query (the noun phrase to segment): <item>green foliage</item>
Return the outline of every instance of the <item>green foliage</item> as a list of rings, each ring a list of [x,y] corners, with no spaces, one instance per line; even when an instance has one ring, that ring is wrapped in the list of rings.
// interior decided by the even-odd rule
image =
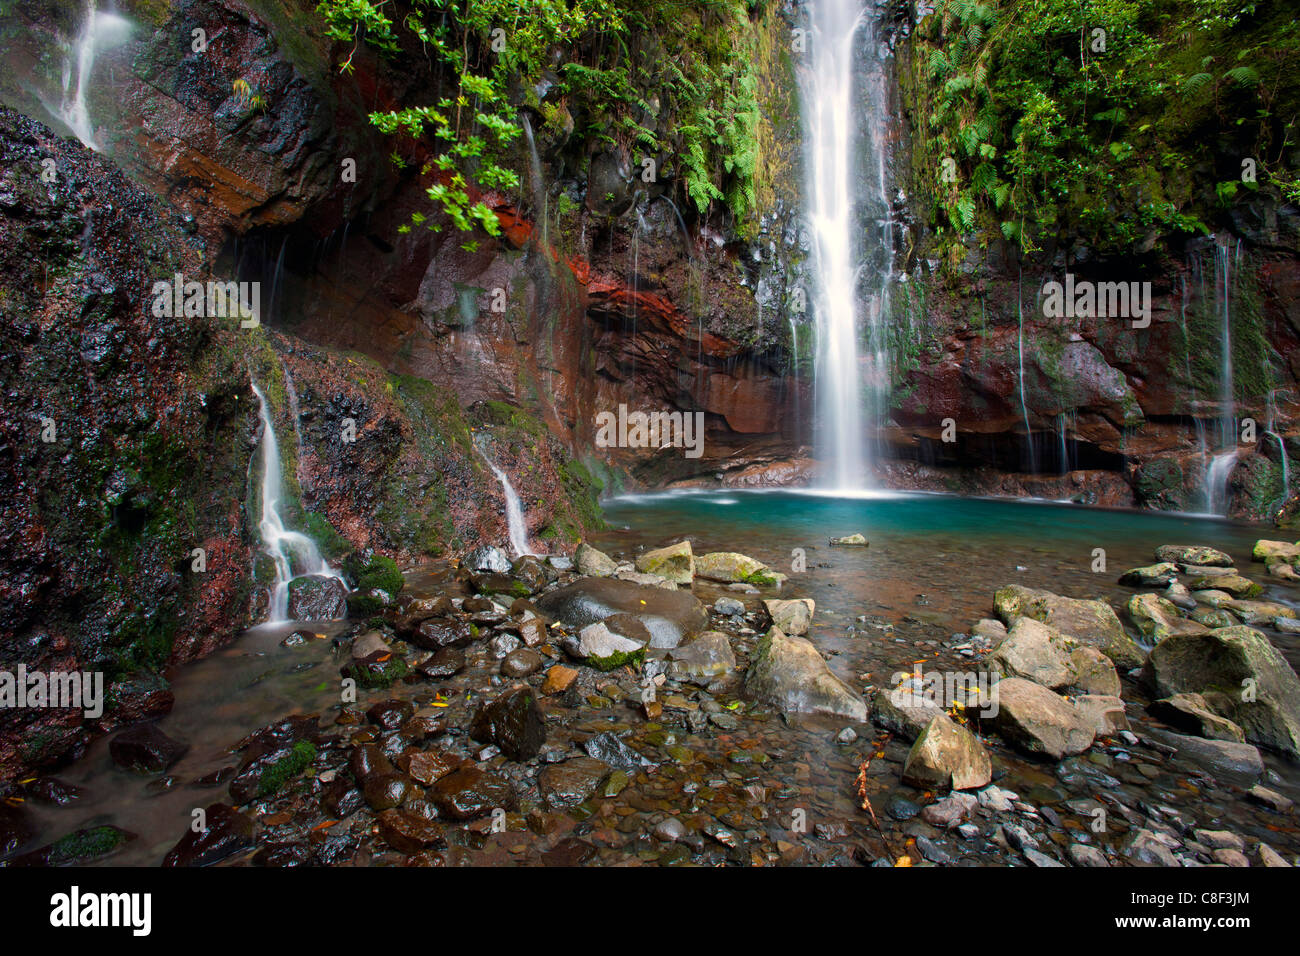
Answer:
[[[916,169],[937,170],[950,157],[956,176],[919,175],[919,186],[931,196],[934,224],[943,242],[957,243],[958,235],[985,228],[1032,251],[1044,240],[1069,231],[1104,251],[1122,251],[1153,235],[1208,230],[1200,219],[1217,203],[1229,206],[1240,193],[1234,181],[1208,197],[1191,173],[1199,167],[1217,167],[1220,180],[1240,179],[1242,157],[1257,159],[1261,178],[1286,196],[1296,188],[1296,173],[1282,167],[1285,156],[1293,151],[1300,85],[1292,65],[1300,54],[1300,27],[1282,2],[1239,0],[940,0],[915,31],[911,74],[903,78],[925,124],[916,146]]]
[[[262,771],[258,785],[258,795],[263,798],[271,796],[278,792],[286,782],[300,774],[315,761],[317,754],[316,746],[307,741],[298,741],[287,754]]]
[[[356,582],[356,590],[364,592],[373,589],[383,590],[391,597],[395,597],[402,590],[404,579],[395,560],[383,555],[376,555],[363,565],[358,557],[344,563],[344,571],[353,576]]]

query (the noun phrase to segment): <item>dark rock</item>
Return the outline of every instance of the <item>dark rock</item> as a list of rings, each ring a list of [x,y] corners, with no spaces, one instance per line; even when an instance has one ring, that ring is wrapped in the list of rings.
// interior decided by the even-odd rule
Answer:
[[[430,786],[457,768],[464,762],[462,758],[442,750],[435,749],[427,751],[414,751],[399,758],[398,764],[410,777],[423,786]]]
[[[366,777],[362,785],[362,792],[367,804],[377,812],[399,806],[414,796],[414,788],[409,778],[399,773],[377,773]]]
[[[584,750],[588,756],[597,759],[614,768],[630,771],[638,770],[644,767],[655,766],[654,762],[639,754],[612,733],[607,731],[591,738],[584,745]]]
[[[391,774],[397,769],[379,746],[372,744],[363,744],[353,749],[349,759],[349,768],[355,780],[362,782],[375,774]]]
[[[209,865],[253,845],[253,819],[227,805],[218,803],[208,806],[204,813],[205,827],[199,831],[189,830],[165,857],[162,863],[164,867]]]
[[[389,809],[380,814],[378,822],[380,836],[390,845],[401,852],[412,853],[431,847],[446,847],[442,825],[405,810]]]
[[[429,679],[438,680],[449,678],[460,672],[465,667],[466,659],[463,651],[455,647],[445,647],[435,652],[432,656],[417,667],[417,673]]]
[[[522,678],[533,674],[543,666],[544,660],[541,654],[529,648],[523,647],[509,653],[502,662],[501,673],[507,678]]]
[[[321,575],[309,575],[295,578],[289,583],[288,604],[288,617],[295,621],[318,621],[341,620],[347,617],[347,589],[341,580]]]
[[[475,740],[485,743],[492,743],[513,760],[526,761],[536,756],[546,739],[545,719],[537,703],[536,694],[530,687],[516,687],[505,692],[493,701],[483,706],[476,715],[471,727],[471,734]]]
[[[580,629],[590,624],[603,621],[615,614],[625,613],[637,619],[649,631],[651,647],[673,648],[708,625],[707,609],[688,591],[669,591],[662,588],[648,587],[612,578],[585,578],[571,585],[549,592],[538,599],[537,604],[542,611],[557,618],[573,629]]]
[[[497,808],[509,810],[517,808],[518,798],[513,785],[503,777],[486,772],[471,764],[463,766],[439,779],[429,790],[429,797],[443,816],[456,820],[472,820],[485,815]]]
[[[609,771],[609,765],[600,760],[590,757],[577,757],[544,767],[538,777],[539,789],[548,807],[556,809],[574,806],[587,800],[595,793],[601,781]]]
[[[117,766],[137,772],[148,773],[160,773],[168,769],[183,757],[190,747],[167,736],[154,724],[136,725],[118,734],[109,744],[110,755]]]
[[[419,624],[410,636],[411,643],[425,649],[435,651],[450,647],[461,647],[470,643],[475,637],[471,625],[467,622],[436,619],[430,619]]]
[[[414,705],[408,700],[391,699],[376,703],[369,708],[366,713],[370,722],[385,730],[395,730],[414,715]]]

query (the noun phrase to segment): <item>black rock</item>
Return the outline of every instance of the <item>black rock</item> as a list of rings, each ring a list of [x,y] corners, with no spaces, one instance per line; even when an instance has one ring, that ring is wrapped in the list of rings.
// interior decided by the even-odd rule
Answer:
[[[205,811],[205,826],[199,833],[191,829],[164,858],[162,865],[166,867],[189,866],[207,866],[253,845],[253,820],[227,804],[211,804]]]
[[[130,728],[117,735],[109,744],[110,754],[115,764],[128,770],[147,773],[160,773],[171,767],[188,751],[189,747],[167,736],[155,724],[144,724]]]
[[[525,686],[510,689],[491,702],[483,706],[476,715],[471,727],[471,735],[476,741],[495,744],[510,758],[517,761],[526,761],[536,756],[546,739],[545,719],[537,703],[535,691]]]
[[[589,739],[584,745],[584,750],[589,756],[602,761],[614,768],[632,771],[645,767],[655,766],[654,762],[644,757],[629,747],[611,732],[607,731]]]

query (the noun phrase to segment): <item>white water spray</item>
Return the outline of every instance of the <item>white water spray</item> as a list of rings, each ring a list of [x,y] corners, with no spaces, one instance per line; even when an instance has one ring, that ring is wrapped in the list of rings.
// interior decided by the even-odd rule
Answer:
[[[316,544],[309,536],[286,528],[280,510],[283,494],[282,465],[269,406],[262,391],[253,383],[252,388],[259,402],[259,416],[261,424],[261,461],[262,471],[260,491],[261,505],[259,528],[264,550],[274,563],[275,577],[271,591],[267,624],[283,623],[288,620],[289,583],[297,576],[312,575],[342,580],[342,576],[325,562]]]
[[[535,554],[529,542],[526,523],[521,501],[504,470],[497,466],[481,447],[476,444],[476,448],[501,485],[506,503],[506,514],[510,543],[514,558]]]
[[[58,116],[85,146],[98,151],[101,147],[96,143],[87,101],[87,92],[91,82],[97,52],[118,44],[126,39],[130,31],[130,21],[114,13],[97,10],[95,0],[88,0],[86,7],[86,19],[75,45],[69,52],[69,58],[65,63],[63,73],[63,99],[57,111]],[[75,87],[71,55],[74,51],[76,55],[75,68]]]

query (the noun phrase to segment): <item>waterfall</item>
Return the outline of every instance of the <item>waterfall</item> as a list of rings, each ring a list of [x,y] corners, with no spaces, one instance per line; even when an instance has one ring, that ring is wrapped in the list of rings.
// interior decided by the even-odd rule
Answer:
[[[1026,431],[1026,440],[1028,452],[1029,474],[1036,473],[1035,451],[1025,394],[1024,357],[1024,330],[1023,299],[1018,278],[1018,335],[1017,339],[1018,355],[1018,381],[1019,395],[1023,419]]]
[[[113,13],[97,10],[95,0],[88,0],[86,7],[86,19],[81,32],[64,65],[63,74],[63,98],[56,114],[84,145],[98,151],[101,147],[95,142],[93,126],[87,103],[87,91],[91,81],[97,51],[118,43],[125,39],[130,29],[129,21]],[[75,72],[75,88],[73,84],[73,65],[70,54],[76,53]]]
[[[261,426],[261,461],[262,471],[260,491],[261,509],[259,528],[264,550],[274,563],[275,577],[271,590],[267,622],[273,624],[287,622],[289,584],[297,576],[314,575],[343,580],[341,575],[325,562],[316,544],[309,536],[286,528],[280,510],[283,497],[282,464],[269,405],[262,392],[254,382],[252,388],[258,400]]]
[[[859,40],[875,49],[874,27],[864,19],[860,0],[817,0],[808,6],[811,57],[799,76],[805,125],[804,156],[806,215],[813,234],[812,262],[817,280],[814,299],[817,331],[816,366],[819,424],[819,456],[831,466],[822,480],[838,489],[862,488],[866,475],[861,400],[864,378],[858,352],[856,269],[860,254],[855,209],[859,198],[857,189],[855,115],[871,127],[864,138],[878,160],[878,178],[885,211],[883,139],[883,72],[867,91],[855,91],[855,55]],[[879,392],[882,372],[887,383],[889,368],[883,368],[884,350],[879,332],[888,315],[886,296],[888,262],[879,270],[871,314],[870,359],[875,364],[866,380],[868,391]],[[873,411],[881,408],[878,394],[872,401]]]
[[[1227,514],[1229,503],[1227,484],[1238,457],[1238,445],[1233,367],[1231,324],[1231,297],[1234,267],[1240,251],[1240,240],[1233,250],[1225,241],[1215,245],[1214,303],[1215,315],[1219,321],[1220,343],[1219,408],[1217,452],[1210,459],[1205,478],[1205,496],[1207,511],[1214,514]]]
[[[497,465],[476,442],[476,448],[501,485],[506,503],[506,513],[510,545],[515,557],[535,554],[529,543],[527,527],[521,501],[504,470]]]

